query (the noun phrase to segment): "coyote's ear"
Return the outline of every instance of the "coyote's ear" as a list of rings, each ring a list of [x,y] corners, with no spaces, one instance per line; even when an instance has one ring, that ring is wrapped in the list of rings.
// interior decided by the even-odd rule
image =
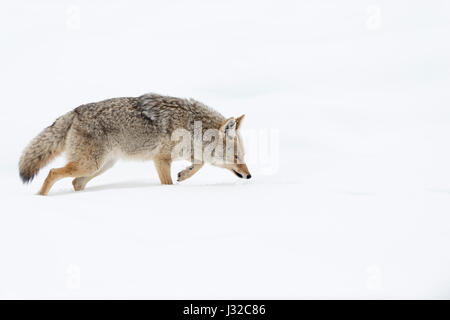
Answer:
[[[236,119],[232,118],[229,118],[223,123],[220,129],[221,132],[228,136],[233,136],[235,132],[236,128]]]
[[[243,118],[244,120],[245,114],[244,114],[242,115],[236,119],[236,129],[238,130],[240,127],[242,123]]]

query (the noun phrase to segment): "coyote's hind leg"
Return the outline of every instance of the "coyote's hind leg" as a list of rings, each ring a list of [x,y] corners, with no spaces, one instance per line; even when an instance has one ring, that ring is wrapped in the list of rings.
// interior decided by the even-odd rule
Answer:
[[[79,177],[88,176],[94,173],[98,169],[93,165],[86,165],[86,163],[81,164],[80,162],[70,162],[64,167],[55,169],[51,169],[39,193],[41,195],[47,195],[50,190],[55,183],[60,180],[67,177]]]
[[[76,178],[72,181],[73,186],[75,191],[80,191],[85,189],[87,183],[93,179],[94,178],[102,174],[108,170],[113,167],[116,162],[116,160],[110,160],[104,164],[102,168],[93,174],[89,176],[85,176]]]

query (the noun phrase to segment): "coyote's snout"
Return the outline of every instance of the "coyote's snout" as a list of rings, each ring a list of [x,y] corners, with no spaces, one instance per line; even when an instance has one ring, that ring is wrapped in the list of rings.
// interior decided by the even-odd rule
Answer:
[[[31,181],[39,170],[64,151],[67,155],[68,162],[64,168],[51,169],[40,191],[40,195],[46,195],[58,180],[68,177],[75,178],[72,183],[76,191],[83,190],[89,181],[112,167],[119,158],[129,158],[154,161],[161,184],[172,184],[170,170],[172,161],[179,159],[191,161],[192,165],[178,173],[178,182],[185,180],[192,176],[207,163],[230,170],[240,178],[250,179],[251,175],[244,161],[244,150],[239,130],[244,116],[225,119],[222,115],[199,102],[192,99],[183,99],[152,94],[148,94],[135,98],[116,98],[83,105],[57,119],[54,123],[33,139],[24,151],[19,163],[20,176],[25,183]],[[183,153],[177,152],[180,142],[177,138],[180,130],[184,132]],[[201,123],[201,132],[195,132],[194,123]]]

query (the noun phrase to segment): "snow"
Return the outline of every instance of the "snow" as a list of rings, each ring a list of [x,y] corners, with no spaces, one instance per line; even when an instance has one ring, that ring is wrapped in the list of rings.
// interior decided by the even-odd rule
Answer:
[[[450,43],[450,4],[446,1],[343,1],[338,4],[331,0],[315,1],[156,1],[132,4],[127,1],[22,1],[4,1],[0,16],[2,106],[0,110],[1,157],[0,270],[0,298],[344,298],[450,298],[450,178],[448,138],[450,133]],[[117,96],[135,96],[149,91],[200,100],[227,116],[247,115],[243,126],[252,179],[243,181],[222,169],[207,167],[182,184],[161,187],[152,162],[119,162],[113,169],[90,182],[84,192],[74,192],[69,179],[58,182],[47,198],[36,195],[49,169],[64,164],[62,157],[44,169],[30,186],[21,185],[16,166],[22,150],[33,137],[56,117],[81,104]],[[187,164],[175,163],[173,177]]]

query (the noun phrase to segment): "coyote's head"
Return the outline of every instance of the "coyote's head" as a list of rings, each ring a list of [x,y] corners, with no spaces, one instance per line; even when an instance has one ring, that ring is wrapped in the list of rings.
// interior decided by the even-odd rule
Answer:
[[[229,118],[223,123],[219,129],[219,141],[222,145],[224,147],[219,149],[224,151],[222,152],[213,152],[211,160],[212,165],[227,169],[231,171],[240,178],[246,179],[250,179],[251,175],[244,160],[244,151],[242,139],[239,130],[245,115],[243,115],[237,118]]]

